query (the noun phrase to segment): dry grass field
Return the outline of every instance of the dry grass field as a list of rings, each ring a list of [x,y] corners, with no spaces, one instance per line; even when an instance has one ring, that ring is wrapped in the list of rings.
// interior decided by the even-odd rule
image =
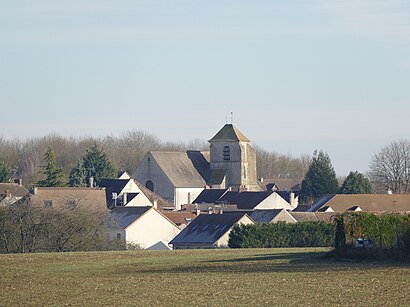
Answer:
[[[86,306],[232,306],[291,305],[308,306],[355,305],[359,306],[374,305],[410,306],[410,267],[408,263],[354,262],[340,262],[324,259],[325,249],[247,249],[231,250],[151,251],[34,254],[0,255],[0,306],[61,306],[65,305]]]

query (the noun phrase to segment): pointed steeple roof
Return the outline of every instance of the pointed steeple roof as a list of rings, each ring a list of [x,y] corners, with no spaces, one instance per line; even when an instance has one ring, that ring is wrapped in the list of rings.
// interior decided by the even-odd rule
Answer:
[[[235,127],[231,124],[226,124],[214,137],[209,140],[209,142],[222,141],[233,141],[250,142],[250,140]]]

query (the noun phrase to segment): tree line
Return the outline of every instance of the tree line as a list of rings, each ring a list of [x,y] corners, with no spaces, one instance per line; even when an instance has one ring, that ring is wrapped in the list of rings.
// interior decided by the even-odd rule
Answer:
[[[154,135],[143,131],[129,131],[117,136],[91,137],[66,137],[54,134],[42,137],[22,139],[15,138],[11,140],[0,137],[0,182],[6,182],[13,178],[21,178],[26,186],[37,185],[45,186],[51,182],[55,186],[62,186],[67,185],[78,186],[85,185],[84,178],[88,175],[87,170],[91,169],[104,159],[107,171],[97,175],[97,182],[101,176],[115,177],[119,170],[133,173],[148,151],[179,151],[194,150],[209,151],[209,145],[205,140],[194,139],[186,143],[164,142]],[[256,146],[257,154],[258,176],[265,178],[283,178],[302,179],[309,166],[310,160],[309,155],[302,155],[298,157],[267,151],[260,147]],[[99,158],[93,160],[92,153]],[[57,178],[48,177],[51,173]]]

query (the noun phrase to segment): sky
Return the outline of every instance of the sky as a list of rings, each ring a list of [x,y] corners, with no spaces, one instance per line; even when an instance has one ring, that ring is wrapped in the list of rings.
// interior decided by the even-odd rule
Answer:
[[[187,142],[193,139],[210,139],[226,122],[226,116],[234,111],[234,124],[255,144],[269,150],[291,155],[312,154],[315,149],[321,149],[329,154],[337,174],[343,176],[354,170],[366,172],[372,156],[390,142],[410,137],[410,1],[348,0],[241,1],[225,0],[69,0],[0,0],[0,106],[3,114],[0,124],[0,136],[6,139],[36,137],[54,133],[66,136],[93,136],[116,135],[132,130],[140,130],[154,134],[164,141]]]

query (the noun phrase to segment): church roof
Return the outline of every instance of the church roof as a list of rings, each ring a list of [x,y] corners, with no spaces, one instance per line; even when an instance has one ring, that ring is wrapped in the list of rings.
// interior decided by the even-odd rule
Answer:
[[[231,124],[227,124],[220,130],[219,131],[215,136],[209,140],[209,142],[220,141],[233,141],[250,142],[250,140],[235,127]]]
[[[202,175],[208,172],[209,165],[204,157],[199,160],[198,155],[201,155],[201,151],[196,153],[198,154],[193,156],[193,152],[169,152],[153,151],[150,153],[175,187],[205,187],[206,183]]]

